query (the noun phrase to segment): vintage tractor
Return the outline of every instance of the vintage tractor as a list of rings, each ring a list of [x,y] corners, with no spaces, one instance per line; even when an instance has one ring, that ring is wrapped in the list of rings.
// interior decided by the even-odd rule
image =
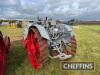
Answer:
[[[7,61],[6,56],[9,51],[10,47],[11,44],[10,43],[10,38],[6,36],[5,37],[4,39],[3,36],[0,30],[0,75],[4,75],[5,70],[6,66],[6,59]]]
[[[41,21],[39,21],[37,22],[31,23],[27,25],[27,26],[24,30],[22,41],[22,42],[24,46],[24,47],[28,49],[28,53],[30,61],[32,65],[35,69],[37,69],[46,62],[48,61],[48,57],[53,58],[51,59],[57,58],[61,60],[65,60],[73,57],[76,52],[76,48],[77,46],[75,37],[74,33],[72,29],[69,25],[63,24],[58,24],[51,22],[44,21],[43,25]]]

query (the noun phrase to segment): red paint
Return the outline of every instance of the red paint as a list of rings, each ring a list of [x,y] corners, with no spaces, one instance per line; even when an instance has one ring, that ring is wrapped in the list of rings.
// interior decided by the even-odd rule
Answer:
[[[36,41],[37,38],[35,34],[34,35],[32,30],[30,30],[28,36],[27,40],[28,52],[29,58],[32,65],[35,69],[38,69],[40,65],[40,47],[38,41]]]
[[[27,40],[24,40],[24,37],[22,37],[22,43],[25,49],[26,47],[27,49]]]
[[[0,37],[0,75],[4,75],[6,64],[6,56],[5,45],[2,37]]]
[[[1,32],[0,33],[0,75],[4,75],[6,68],[6,62],[7,58],[6,60],[6,54],[10,48],[11,43],[10,42],[10,38],[6,36],[4,39],[3,36]]]

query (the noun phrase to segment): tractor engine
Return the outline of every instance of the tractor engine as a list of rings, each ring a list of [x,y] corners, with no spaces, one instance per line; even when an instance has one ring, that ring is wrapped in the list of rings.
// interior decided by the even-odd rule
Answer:
[[[46,27],[47,30],[50,38],[50,41],[48,41],[49,49],[49,51],[51,58],[59,58],[61,60],[67,59],[72,57],[72,55],[70,54],[65,54],[64,51],[66,49],[67,45],[67,42],[68,44],[70,40],[73,35],[74,35],[72,29],[68,26],[63,24],[61,25],[54,25]]]

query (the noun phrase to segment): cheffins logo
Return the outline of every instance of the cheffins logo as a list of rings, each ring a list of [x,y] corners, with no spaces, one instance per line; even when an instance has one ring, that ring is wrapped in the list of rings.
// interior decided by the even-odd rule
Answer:
[[[65,62],[61,62],[62,71],[63,70],[94,70],[94,62],[69,62],[63,61]]]

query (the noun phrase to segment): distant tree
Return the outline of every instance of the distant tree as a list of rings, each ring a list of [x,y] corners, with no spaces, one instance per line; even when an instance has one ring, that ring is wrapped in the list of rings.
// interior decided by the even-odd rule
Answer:
[[[15,20],[8,20],[10,24],[11,23],[15,23],[17,21]]]
[[[0,20],[0,25],[2,22],[2,20]]]
[[[72,19],[68,21],[68,24],[71,25],[75,25],[75,19]]]
[[[22,21],[19,21],[17,24],[18,29],[19,28],[22,28]]]

